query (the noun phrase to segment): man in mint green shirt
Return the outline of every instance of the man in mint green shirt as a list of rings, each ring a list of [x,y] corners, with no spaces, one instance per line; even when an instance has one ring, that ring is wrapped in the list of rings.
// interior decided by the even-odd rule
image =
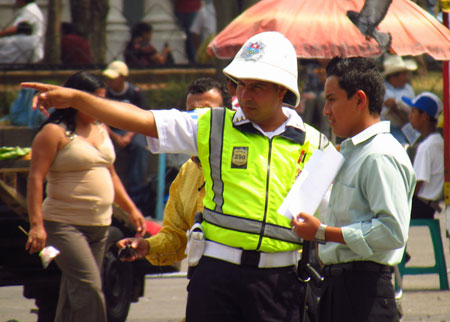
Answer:
[[[412,165],[405,151],[389,132],[389,122],[380,121],[380,113],[385,89],[382,78],[374,63],[367,58],[356,57],[352,58],[334,58],[327,67],[327,79],[325,85],[325,95],[326,101],[323,113],[328,119],[335,135],[345,139],[341,145],[341,152],[346,160],[334,181],[326,218],[323,223],[313,216],[302,213],[297,218],[292,220],[292,226],[299,236],[307,240],[315,240],[322,243],[319,247],[319,257],[324,266],[325,281],[320,304],[320,321],[398,321],[398,315],[392,283],[392,267],[400,262],[407,242],[412,198],[416,181]]]

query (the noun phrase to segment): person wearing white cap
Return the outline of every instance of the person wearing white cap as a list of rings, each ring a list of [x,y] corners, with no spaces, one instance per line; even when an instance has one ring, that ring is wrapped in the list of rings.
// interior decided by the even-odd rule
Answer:
[[[114,127],[108,127],[109,134],[115,145],[118,158],[126,156],[126,176],[123,180],[128,193],[137,206],[142,210],[147,208],[144,204],[147,199],[146,196],[148,193],[147,186],[148,180],[147,171],[150,154],[146,146],[146,141],[144,135]],[[128,66],[122,61],[117,60],[110,63],[102,73],[104,77],[107,86],[106,97],[113,100],[130,103],[143,109],[148,109],[148,105],[145,97],[139,87],[127,81],[129,74]]]
[[[303,241],[291,230],[290,220],[276,212],[314,150],[326,148],[330,143],[325,136],[302,121],[295,110],[285,105],[297,106],[300,99],[297,82],[297,59],[295,50],[291,42],[278,32],[263,32],[252,37],[246,42],[223,72],[236,83],[240,107],[236,112],[225,108],[200,109],[190,112],[175,110],[153,110],[148,112],[124,103],[105,100],[81,92],[46,84],[25,83],[21,86],[34,88],[42,92],[38,96],[37,107],[45,111],[50,105],[60,109],[71,106],[111,125],[147,135],[150,149],[159,153],[184,153],[199,157],[205,181],[204,209],[201,224],[195,226],[204,232],[204,248],[189,282],[186,322],[235,321],[271,321],[296,322],[300,320],[300,297],[304,292],[303,284],[299,281],[295,267]],[[147,241],[140,239],[126,242],[137,252],[129,260],[147,255],[149,247]]]
[[[147,109],[148,107],[145,97],[137,86],[127,81],[129,75],[129,71],[128,66],[123,62],[117,60],[112,62],[103,70],[102,74],[105,78],[105,81],[107,85],[107,98],[109,98],[120,101],[127,102],[144,109]]]
[[[417,69],[417,63],[411,59],[404,59],[400,56],[389,55],[385,57],[383,64],[384,69],[383,74],[385,81],[386,92],[384,98],[384,105],[381,114],[381,118],[391,122],[391,133],[400,143],[404,144],[408,143],[401,129],[408,121],[409,107],[404,104],[401,99],[404,96],[412,98],[415,96],[414,90],[409,83],[410,77],[410,72]]]
[[[413,164],[417,180],[416,186],[413,199],[411,215],[412,219],[423,218],[429,219],[434,217],[438,203],[444,198],[444,141],[442,136],[437,130],[437,119],[442,110],[442,102],[435,94],[428,92],[423,92],[413,99],[406,97],[401,98],[411,109],[409,120],[411,124],[416,130],[420,132],[423,140],[419,143]]]

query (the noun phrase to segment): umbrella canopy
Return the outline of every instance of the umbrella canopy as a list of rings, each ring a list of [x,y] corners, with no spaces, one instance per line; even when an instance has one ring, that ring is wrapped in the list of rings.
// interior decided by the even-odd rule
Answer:
[[[364,4],[364,0],[261,0],[232,21],[228,26],[215,37],[208,47],[208,52],[221,59],[231,59],[245,42],[249,38],[255,34],[265,31],[277,31],[283,33],[293,44],[299,58],[331,58],[335,56],[342,56],[346,57],[361,56],[369,57],[381,55],[382,51],[375,40],[366,38],[346,15],[347,11],[351,10],[360,12]],[[432,16],[410,0],[393,0],[385,17],[377,27],[378,31],[390,33],[392,37],[391,50],[398,55],[414,55],[427,54],[438,60],[450,60],[450,31]]]

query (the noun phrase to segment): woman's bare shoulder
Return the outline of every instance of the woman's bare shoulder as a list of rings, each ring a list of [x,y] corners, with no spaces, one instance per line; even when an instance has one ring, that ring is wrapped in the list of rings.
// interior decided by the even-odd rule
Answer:
[[[64,128],[57,124],[53,123],[48,123],[39,131],[35,138],[35,142],[37,140],[41,142],[57,142],[63,139],[65,135],[64,134]]]

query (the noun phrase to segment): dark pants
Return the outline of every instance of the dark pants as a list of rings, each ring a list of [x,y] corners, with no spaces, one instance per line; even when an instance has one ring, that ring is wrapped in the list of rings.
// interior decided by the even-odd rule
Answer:
[[[396,304],[393,286],[391,281],[392,273],[386,270],[382,271],[373,271],[349,269],[335,272],[335,274],[328,274],[324,269],[325,279],[322,289],[323,290],[319,306],[319,314],[321,322],[340,322],[344,321],[361,322],[385,322],[398,321],[398,312]]]
[[[186,36],[185,48],[187,57],[189,61],[189,63],[195,63],[195,56],[196,50],[194,44],[193,37],[191,32],[190,29],[197,15],[197,12],[191,13],[175,12],[175,14],[182,26],[185,32]]]
[[[204,256],[195,269],[187,288],[188,292],[186,315],[186,322],[278,322],[299,322],[299,306],[300,296],[304,291],[303,287],[297,278],[295,267],[271,268],[260,269],[256,267],[241,266]]]
[[[412,200],[411,219],[433,219],[435,214],[436,210],[428,204],[422,200],[414,196]]]

